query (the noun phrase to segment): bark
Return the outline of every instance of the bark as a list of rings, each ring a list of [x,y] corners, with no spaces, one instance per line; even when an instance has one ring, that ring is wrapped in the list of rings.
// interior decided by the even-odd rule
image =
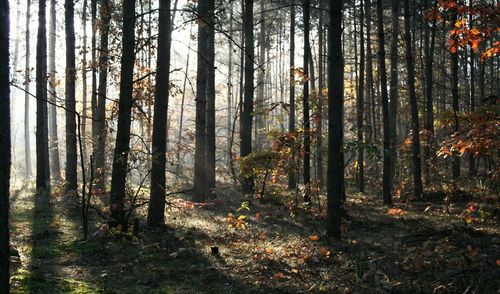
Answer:
[[[49,84],[48,93],[50,103],[49,106],[49,144],[50,166],[51,174],[53,175],[53,179],[57,182],[61,180],[61,173],[59,151],[59,145],[57,125],[57,113],[55,104],[56,102],[56,73],[55,64],[56,22],[56,0],[50,0],[50,14],[48,51]]]
[[[9,274],[10,252],[9,221],[9,194],[10,182],[11,160],[10,100],[9,69],[9,1],[2,1],[0,5],[0,131],[1,129],[0,138],[0,167],[0,205],[0,293],[9,293]]]
[[[130,148],[129,144],[130,138],[131,115],[133,83],[133,73],[135,57],[134,49],[135,43],[135,37],[134,33],[135,23],[135,0],[123,0],[123,35],[122,39],[123,49],[121,59],[121,71],[118,118],[116,145],[114,153],[112,174],[111,191],[111,203],[110,207],[111,215],[111,226],[121,225],[124,230],[127,226],[124,210],[125,200],[125,185],[126,181],[128,156]]]
[[[383,20],[383,13],[382,0],[377,0],[377,22],[378,48],[379,75],[381,92],[382,108],[383,134],[383,202],[386,206],[392,204],[392,189],[391,166],[391,132],[389,118],[388,93],[387,92],[387,77],[385,59],[385,46]]]
[[[216,164],[216,135],[215,130],[216,126],[215,117],[215,49],[214,18],[215,2],[214,0],[210,0],[208,9],[208,37],[207,42],[208,50],[206,58],[207,58],[207,71],[208,75],[207,80],[207,116],[206,120],[207,126],[206,134],[207,138],[206,157],[207,191],[209,197],[212,197],[212,192],[215,188],[216,182],[215,168]]]
[[[37,103],[36,126],[36,146],[37,168],[36,190],[40,197],[44,197],[48,194],[50,181],[49,165],[48,134],[47,100],[47,53],[46,20],[46,0],[39,0],[38,19],[37,45],[36,52],[36,95]]]
[[[409,95],[411,112],[412,130],[412,164],[413,162],[412,170],[414,189],[414,197],[419,200],[422,196],[423,190],[422,186],[421,171],[420,146],[420,141],[419,137],[420,131],[417,100],[415,87],[414,66],[410,22],[410,15],[409,0],[404,0],[404,16],[406,59],[407,64]]]
[[[31,0],[27,0],[26,21],[26,26],[25,45],[26,49],[25,60],[25,72],[24,89],[25,93],[24,106],[24,125],[25,157],[25,174],[26,178],[32,177],[31,147],[31,137],[29,109],[30,91],[30,34]]]
[[[303,117],[304,139],[304,155],[303,168],[304,190],[304,202],[309,208],[311,204],[310,191],[310,143],[311,145],[310,132],[309,107],[309,61],[311,53],[310,48],[309,31],[310,33],[310,0],[304,0],[303,4],[304,30],[304,59],[303,68],[306,79],[303,89]]]
[[[65,0],[65,21],[66,43],[66,104],[65,102],[66,110],[66,167],[65,171],[66,175],[66,192],[76,192],[77,188],[77,156],[76,115],[75,81],[76,77],[75,50],[74,10],[74,4],[73,0]]]
[[[227,161],[230,165],[233,159],[232,152],[232,131],[233,133],[232,126],[232,109],[233,105],[232,101],[233,93],[233,88],[232,81],[233,77],[232,73],[233,59],[233,23],[234,13],[233,4],[232,0],[229,4],[230,8],[229,22],[228,43],[228,80],[227,85],[228,89],[227,100],[227,109],[228,113],[227,122],[227,131],[226,135],[227,145],[228,159],[227,157]]]
[[[291,0],[290,25],[290,85],[289,102],[290,106],[289,119],[289,123],[288,130],[291,135],[294,135],[295,131],[295,92],[294,77],[293,70],[295,66],[295,61],[294,57],[295,53],[295,1]],[[295,148],[292,148],[292,159],[293,165],[291,170],[288,175],[288,189],[295,189],[297,185],[296,181],[295,162]]]
[[[451,84],[452,104],[452,108],[454,115],[454,124],[453,131],[458,133],[459,127],[458,114],[459,110],[458,76],[458,49],[455,53],[451,52]],[[460,167],[461,161],[459,156],[457,152],[454,152],[452,159],[452,176],[454,180],[457,180],[460,175]],[[456,13],[452,17],[452,24],[454,24],[457,18]]]
[[[86,137],[87,115],[87,20],[88,0],[83,1],[82,15],[83,31],[84,31],[83,36],[82,69],[82,118],[81,127],[83,150],[83,158],[86,158]]]
[[[375,111],[373,79],[373,58],[371,44],[371,26],[372,22],[371,11],[371,0],[365,0],[365,7],[367,32],[366,33],[367,38],[366,51],[367,58],[366,59],[366,99],[370,107],[368,113],[368,120],[369,126],[367,129],[367,141],[374,145],[375,145],[376,141],[375,130]],[[372,168],[376,166],[374,162]]]
[[[324,82],[324,27],[324,12],[326,1],[320,0],[319,22],[318,27],[318,44],[319,48],[318,57],[318,101],[317,120],[318,120],[316,128],[316,157],[317,163],[316,167],[317,179],[317,184],[320,189],[322,189],[324,185],[323,153],[323,110],[324,98],[323,94]]]
[[[244,46],[245,48],[245,75],[243,108],[241,113],[240,124],[241,129],[240,134],[240,157],[242,158],[252,154],[252,120],[254,96],[254,51],[253,14],[253,0],[245,0],[245,7],[243,21],[243,26],[245,38]],[[254,187],[253,177],[249,176],[242,181],[242,191],[245,193],[253,193]]]
[[[361,20],[360,31],[360,50],[359,79],[359,83],[356,106],[357,130],[358,152],[357,165],[358,171],[357,180],[358,190],[364,194],[364,140],[363,136],[364,128],[364,103],[365,69],[365,49],[364,28],[364,15],[363,0],[361,0],[360,9],[360,16]]]
[[[206,155],[207,141],[206,137],[207,99],[208,68],[209,64],[207,59],[209,48],[207,40],[209,37],[208,22],[208,13],[209,5],[208,0],[203,0],[198,2],[198,15],[199,19],[198,24],[197,81],[196,86],[196,132],[195,155],[194,178],[194,191],[193,200],[197,202],[203,202],[207,195],[207,172],[206,168],[207,162]]]
[[[255,126],[255,150],[259,151],[263,149],[264,139],[265,135],[264,134],[265,123],[264,122],[264,113],[266,109],[266,101],[264,92],[265,86],[266,61],[265,57],[266,51],[266,28],[265,5],[266,0],[260,0],[260,14],[261,18],[259,28],[260,26],[259,39],[259,59],[258,63],[259,67],[257,77],[257,92],[256,103]]]
[[[328,89],[338,89],[335,91],[329,91],[328,110],[329,114],[328,119],[328,155],[327,206],[327,236],[339,239],[341,236],[342,203],[344,182],[343,143],[343,114],[344,92],[344,79],[343,75],[344,69],[342,49],[342,0],[331,0],[329,15],[330,17],[330,22],[328,34]]]
[[[96,182],[95,186],[97,190],[104,192],[106,184],[106,172],[105,149],[106,138],[107,136],[105,117],[107,91],[108,61],[108,39],[111,16],[111,8],[109,0],[100,1],[100,12],[101,16],[100,27],[100,33],[99,64],[99,83],[97,91],[94,111],[93,116],[94,121],[93,128],[93,132],[94,144],[93,148],[95,163],[95,169]]]
[[[398,108],[397,110],[398,102],[398,42],[400,29],[399,25],[400,8],[401,0],[392,0],[391,3],[392,36],[390,52],[390,59],[391,63],[390,72],[391,78],[390,83],[389,116],[389,177],[391,188],[394,181],[395,176],[397,142],[397,125],[396,127]]]
[[[157,55],[157,65],[155,91],[154,110],[152,145],[151,189],[150,200],[148,206],[148,212],[147,221],[148,225],[153,226],[164,224],[165,216],[166,174],[165,175],[166,159],[166,136],[162,135],[167,133],[167,122],[169,91],[170,48],[170,1],[165,1],[159,0],[159,25]]]

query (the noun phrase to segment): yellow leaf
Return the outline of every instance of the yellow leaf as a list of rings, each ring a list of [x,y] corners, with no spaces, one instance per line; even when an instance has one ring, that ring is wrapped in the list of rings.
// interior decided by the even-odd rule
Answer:
[[[270,247],[269,247],[265,249],[266,253],[271,254],[273,253],[273,249]]]

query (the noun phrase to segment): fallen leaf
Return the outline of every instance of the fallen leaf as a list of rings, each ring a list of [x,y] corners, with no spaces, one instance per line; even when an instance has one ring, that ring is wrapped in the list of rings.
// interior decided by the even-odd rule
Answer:
[[[315,235],[311,235],[310,237],[309,235],[309,240],[314,241],[318,241],[319,240],[319,236]]]
[[[266,253],[271,254],[273,253],[273,249],[270,247],[269,247],[265,249]]]

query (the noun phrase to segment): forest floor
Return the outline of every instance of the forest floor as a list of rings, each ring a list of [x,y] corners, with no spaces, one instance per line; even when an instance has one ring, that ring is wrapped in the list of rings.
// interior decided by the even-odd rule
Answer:
[[[348,193],[342,240],[329,242],[324,235],[325,227],[325,212],[297,210],[293,212],[284,204],[261,203],[254,200],[244,205],[245,197],[231,188],[220,189],[216,200],[207,205],[197,205],[184,198],[169,198],[170,205],[167,216],[168,226],[157,229],[141,228],[139,235],[108,230],[103,226],[87,241],[81,241],[81,224],[76,203],[59,196],[51,199],[51,205],[35,203],[31,185],[14,186],[11,205],[12,243],[19,256],[13,256],[12,293],[326,293],[498,293],[500,286],[500,236],[498,196],[472,196],[447,206],[442,199],[409,203],[397,203],[390,208],[380,205],[381,200],[368,194]],[[212,247],[218,247],[218,254],[212,254]]]

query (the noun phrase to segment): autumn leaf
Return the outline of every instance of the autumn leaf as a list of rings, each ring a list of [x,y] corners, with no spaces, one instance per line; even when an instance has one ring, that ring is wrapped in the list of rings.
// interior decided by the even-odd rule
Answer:
[[[270,247],[268,247],[265,249],[266,253],[271,254],[273,253],[273,249]]]
[[[399,208],[390,208],[387,212],[387,214],[392,215],[399,216],[403,216],[407,213],[405,211]]]
[[[318,241],[319,240],[319,236],[315,235],[311,235],[310,237],[309,235],[309,240],[314,241]]]

